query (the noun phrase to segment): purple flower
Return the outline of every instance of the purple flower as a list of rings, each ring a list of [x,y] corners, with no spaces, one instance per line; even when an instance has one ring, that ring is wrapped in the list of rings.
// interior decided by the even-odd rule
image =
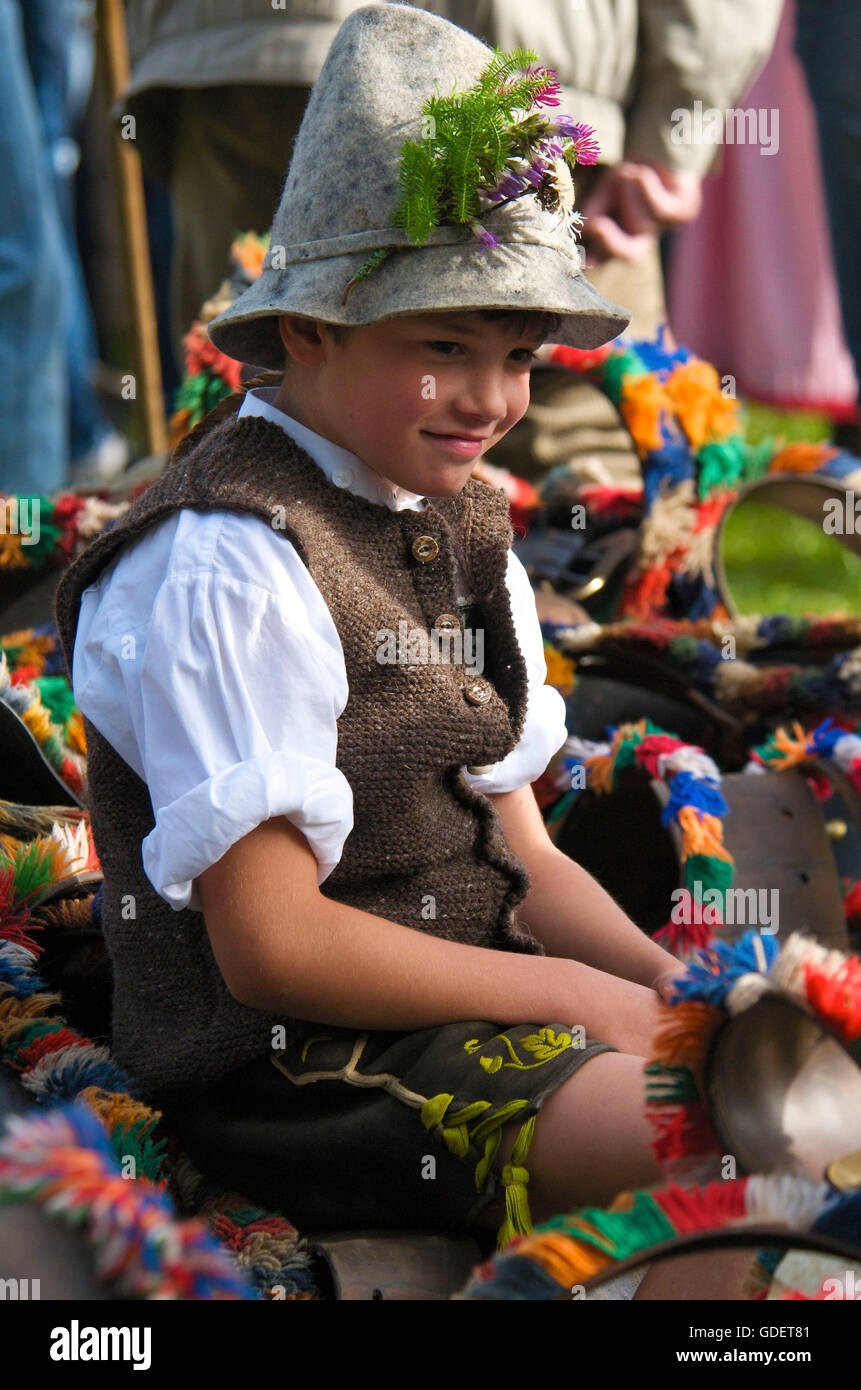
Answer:
[[[484,228],[476,221],[471,221],[469,225],[474,234],[479,240],[483,248],[492,249],[498,246],[498,239]]]
[[[555,70],[543,66],[529,65],[524,71],[524,77],[544,79],[542,85],[532,96],[532,105],[558,105],[561,92]]]
[[[600,154],[600,150],[593,128],[586,124],[575,122],[572,117],[563,114],[556,117],[550,124],[551,130],[558,134],[569,138],[574,145],[578,162],[585,165],[597,163]]]
[[[525,171],[524,176],[532,186],[537,188],[541,183],[545,176],[547,167],[544,161],[539,157],[535,157],[530,165]]]
[[[499,194],[501,198],[515,197],[523,191],[525,185],[523,178],[518,177],[510,173],[505,173],[500,180],[494,192]]]

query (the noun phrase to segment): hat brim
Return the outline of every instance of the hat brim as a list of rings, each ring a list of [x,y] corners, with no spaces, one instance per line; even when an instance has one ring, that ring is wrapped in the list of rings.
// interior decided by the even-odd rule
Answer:
[[[344,306],[332,293],[333,263],[338,262],[337,284],[345,286],[366,261],[367,251],[297,263],[278,269],[268,266],[232,306],[208,324],[207,330],[216,348],[227,356],[256,367],[283,370],[286,353],[278,329],[278,316],[289,313],[345,326],[360,326],[407,314],[493,308],[550,312],[562,315],[562,322],[552,336],[552,342],[591,351],[623,333],[630,321],[630,313],[602,296],[587,280],[576,258],[548,245],[502,241],[497,248],[485,249],[471,236],[461,244],[414,247],[391,254],[379,269],[354,285]]]

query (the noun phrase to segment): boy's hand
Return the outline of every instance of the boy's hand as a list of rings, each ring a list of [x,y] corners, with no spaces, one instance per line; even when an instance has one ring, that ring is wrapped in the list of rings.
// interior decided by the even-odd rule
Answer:
[[[605,973],[594,993],[594,1001],[601,1001],[589,1021],[589,1035],[608,1043],[622,1052],[649,1059],[652,1054],[655,1035],[660,1023],[660,999],[655,990]]]
[[[667,970],[658,975],[654,982],[653,987],[663,1002],[672,1005],[674,996],[674,985],[686,973],[684,964],[679,962],[678,967]]]

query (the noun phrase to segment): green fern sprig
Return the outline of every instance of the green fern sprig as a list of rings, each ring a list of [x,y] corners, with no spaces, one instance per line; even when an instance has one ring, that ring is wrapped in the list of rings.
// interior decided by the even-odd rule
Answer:
[[[485,90],[496,89],[517,72],[525,69],[531,64],[538,62],[538,54],[532,50],[518,47],[507,52],[494,48],[493,56],[478,79],[477,87]],[[535,79],[528,79],[534,83]]]
[[[472,88],[443,97],[438,91],[427,99],[422,108],[429,134],[422,140],[406,140],[400,149],[399,183],[400,197],[390,225],[404,229],[415,245],[425,244],[436,227],[446,222],[474,224],[481,212],[480,189],[495,189],[506,169],[514,168],[518,160],[531,160],[534,149],[549,127],[546,115],[528,109],[547,84],[547,77],[522,71],[538,61],[535,51],[518,47],[506,53],[494,48],[492,57]],[[342,304],[355,283],[381,265],[393,248],[381,248],[373,253],[346,286]],[[558,190],[551,179],[541,193],[551,207],[558,201]]]
[[[407,228],[412,239],[419,242],[425,242],[439,220],[439,204],[444,176],[443,163],[430,142],[407,141],[402,148],[399,180],[401,187],[401,200],[393,218],[393,225]]]
[[[357,272],[345,286],[342,296],[341,304],[344,305],[350,292],[354,285],[381,265],[394,248],[388,247],[381,247],[372,252]]]

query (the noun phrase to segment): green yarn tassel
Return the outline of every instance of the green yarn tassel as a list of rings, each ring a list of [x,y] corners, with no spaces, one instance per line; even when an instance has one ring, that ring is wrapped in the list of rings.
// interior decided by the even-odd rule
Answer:
[[[647,1102],[655,1104],[684,1104],[701,1099],[692,1071],[688,1067],[680,1065],[667,1066],[661,1063],[653,1063],[645,1066]]]
[[[537,1228],[537,1234],[555,1230],[562,1231],[575,1240],[590,1244],[617,1260],[621,1260],[644,1249],[673,1238],[677,1231],[648,1191],[639,1190],[633,1194],[633,1208],[622,1212],[609,1212],[600,1208],[588,1207],[568,1215],[557,1216]],[[582,1229],[575,1220],[595,1228],[591,1231]]]
[[[51,854],[45,852],[44,844],[34,841],[16,854],[13,860],[13,884],[12,897],[15,904],[22,902],[52,882],[55,874],[55,866]]]
[[[522,1125],[509,1162],[502,1169],[502,1183],[505,1191],[506,1217],[498,1233],[496,1250],[502,1252],[515,1235],[529,1235],[533,1229],[526,1190],[529,1179],[529,1173],[524,1163],[533,1139],[536,1116],[534,1112]]]
[[[768,467],[777,450],[777,441],[772,436],[754,444],[745,441],[743,456],[742,479],[745,483],[765,475],[768,471]]]
[[[132,1175],[136,1178],[146,1178],[156,1184],[160,1183],[163,1175],[162,1170],[166,1157],[167,1139],[155,1140],[145,1132],[153,1127],[154,1118],[140,1120],[130,1127],[116,1125],[109,1136],[116,1158],[120,1164],[126,1163],[129,1158],[133,1159]]]
[[[732,885],[734,865],[725,860],[700,854],[693,854],[685,862],[685,885],[694,896],[695,894],[695,884],[700,883],[702,896],[710,889],[718,889],[723,896]]]
[[[649,374],[646,364],[633,349],[621,349],[612,353],[606,360],[600,373],[603,386],[613,403],[618,405],[621,400],[623,386],[628,379],[636,374],[645,376]]]
[[[698,495],[700,500],[705,500],[714,488],[735,488],[741,479],[744,467],[744,442],[740,436],[733,436],[720,442],[709,443],[700,449],[698,456]]]
[[[48,712],[52,722],[64,728],[77,708],[71,687],[65,676],[42,676],[35,679],[34,684],[38,687],[42,701]]]

